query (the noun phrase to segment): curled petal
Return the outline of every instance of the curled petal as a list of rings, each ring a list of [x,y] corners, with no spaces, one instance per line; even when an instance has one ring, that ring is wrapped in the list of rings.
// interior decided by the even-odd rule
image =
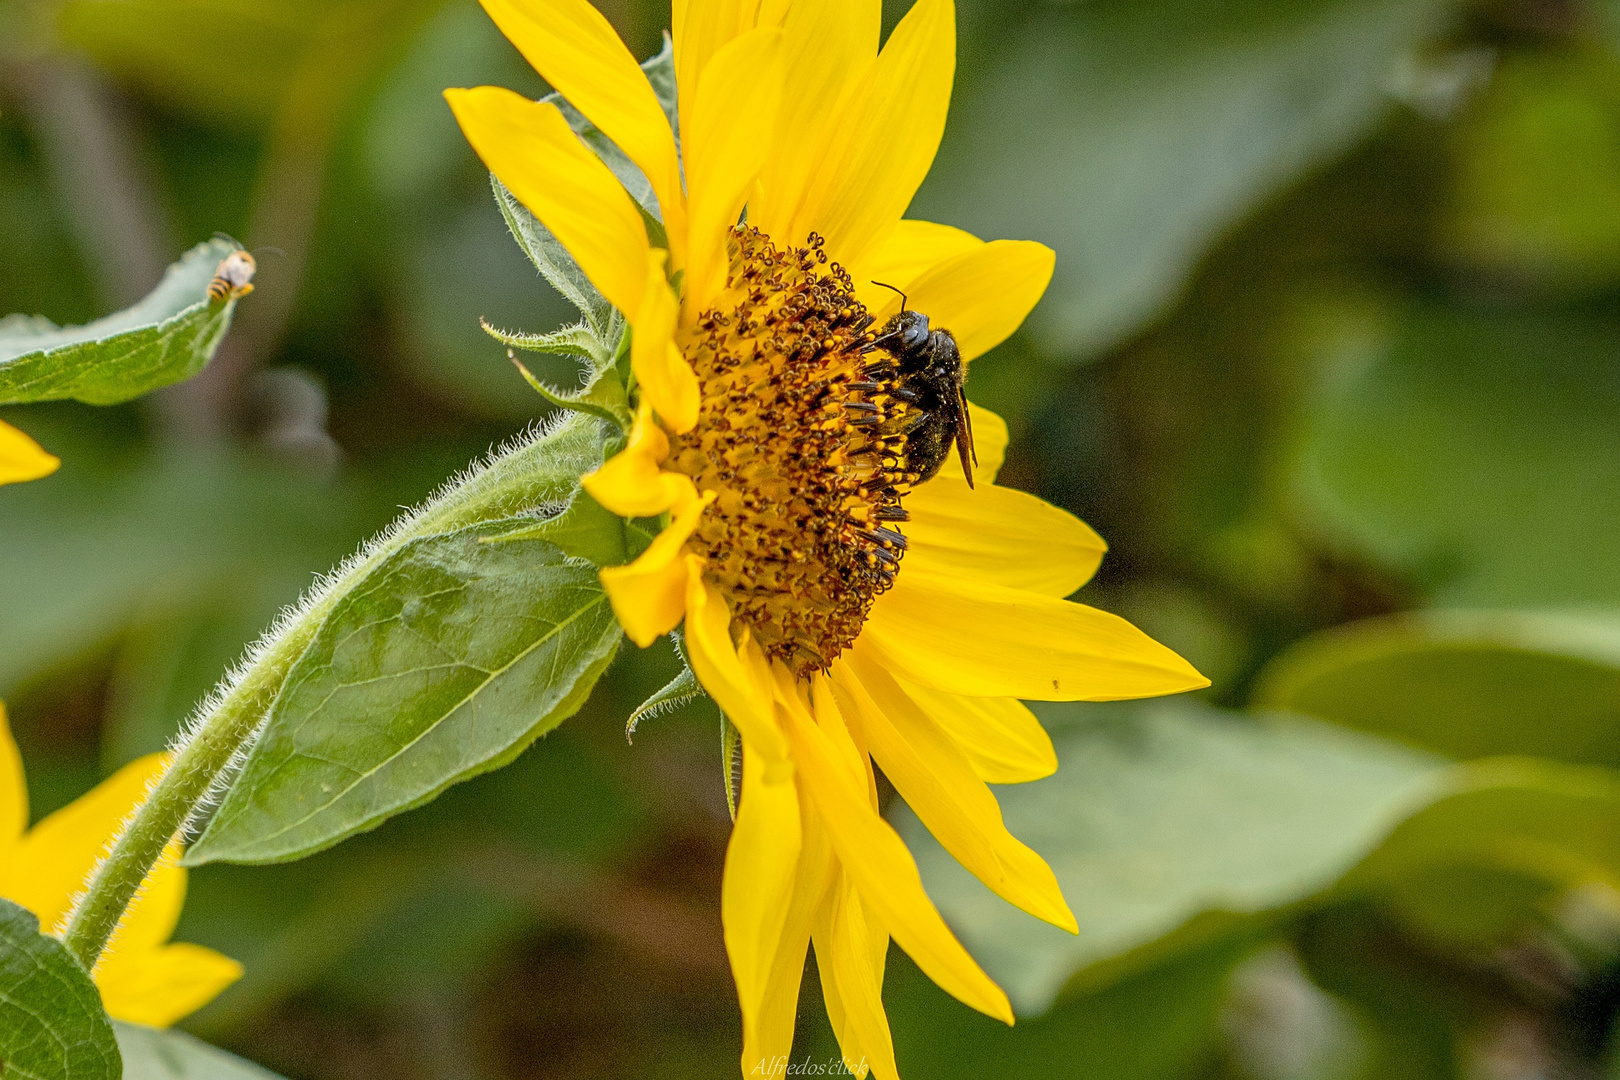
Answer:
[[[654,516],[697,499],[696,490],[689,476],[662,470],[659,465],[669,454],[668,438],[652,417],[649,404],[644,403],[633,426],[626,447],[598,469],[582,478],[582,485],[598,503],[613,513],[627,517]]]
[[[696,527],[703,511],[716,497],[712,491],[688,502],[636,560],[626,566],[605,568],[600,571],[600,578],[620,625],[637,645],[644,648],[679,624],[684,616],[690,567],[685,558],[684,544]]]

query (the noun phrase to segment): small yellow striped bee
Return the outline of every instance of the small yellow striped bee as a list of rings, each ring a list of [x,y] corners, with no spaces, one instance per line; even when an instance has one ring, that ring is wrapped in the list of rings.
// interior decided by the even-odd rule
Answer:
[[[212,302],[220,302],[228,298],[240,298],[253,290],[251,281],[257,267],[253,256],[246,251],[239,250],[233,252],[219,263],[215,275],[207,287],[207,295]]]

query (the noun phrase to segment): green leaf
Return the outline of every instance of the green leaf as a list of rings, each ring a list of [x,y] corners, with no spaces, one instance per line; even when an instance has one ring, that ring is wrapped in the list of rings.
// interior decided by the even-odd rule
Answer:
[[[264,732],[213,821],[187,855],[187,862],[274,862],[306,856],[433,798],[452,784],[503,765],[578,709],[617,649],[622,636],[594,569],[541,539],[485,543],[506,528],[531,528],[532,519],[519,518],[411,540],[381,561],[334,604],[308,648],[292,667],[269,713]]]
[[[1254,913],[1283,907],[1327,888],[1369,852],[1396,824],[1433,799],[1444,765],[1431,757],[1316,722],[1294,719],[1254,720],[1183,701],[1118,706],[1054,705],[1036,707],[1051,726],[1062,768],[1051,778],[998,791],[1008,828],[1050,863],[1079,923],[1078,937],[1020,913],[977,883],[908,815],[901,826],[939,908],[1022,1014],[1042,1013],[1076,972],[1152,942],[1205,912]]]
[[[0,898],[0,1073],[9,1080],[120,1080],[121,1070],[119,1051],[110,1022],[103,1011],[96,987],[58,940],[40,933],[37,919],[29,910]]]
[[[236,300],[210,301],[206,290],[221,260],[238,248],[229,241],[217,239],[196,246],[168,269],[158,287],[132,307],[84,326],[61,328],[44,319],[12,315],[0,320],[0,404],[73,399],[96,405],[114,405],[195,375],[210,361],[228,329]]]
[[[1259,678],[1253,699],[1257,705],[1308,714],[1461,758],[1520,753],[1570,762],[1620,766],[1620,624],[1593,616],[1494,612],[1435,612],[1363,621],[1308,638],[1272,661]]]
[[[1611,323],[1548,317],[1506,316],[1431,309],[1413,312],[1324,386],[1292,460],[1293,488],[1308,528],[1354,556],[1392,568],[1427,589],[1435,604],[1464,607],[1572,606],[1620,601],[1620,508],[1609,494],[1620,488],[1620,381],[1613,377],[1620,338]]]
[[[1044,347],[1078,360],[1120,341],[1171,304],[1211,242],[1266,198],[1366,134],[1383,114],[1390,67],[1427,35],[1443,7],[1433,0],[1245,0],[1215,4],[1189,0],[1147,0],[996,8],[995,26],[963,16],[964,54],[978,44],[981,56],[958,65],[959,88],[938,160],[910,215],[956,224],[984,237],[1022,237],[1042,241],[1059,252],[1055,275],[1031,326]]]
[[[226,1052],[179,1031],[163,1030],[116,1021],[113,1025],[124,1063],[123,1080],[282,1080],[277,1075],[253,1063]]]

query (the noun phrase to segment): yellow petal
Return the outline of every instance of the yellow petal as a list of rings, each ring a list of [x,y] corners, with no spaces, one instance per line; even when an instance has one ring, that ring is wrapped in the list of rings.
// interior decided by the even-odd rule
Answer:
[[[898,310],[900,298],[891,290],[874,283],[881,282],[904,291],[909,302],[909,288],[913,282],[937,265],[956,256],[984,247],[984,241],[961,229],[922,220],[902,219],[869,254],[865,262],[852,270],[857,297],[875,316],[884,311],[884,319]]]
[[[891,935],[939,986],[972,1007],[1010,1023],[1014,1020],[1005,994],[989,979],[952,934],[924,891],[915,862],[896,832],[872,809],[863,786],[839,761],[839,750],[832,737],[800,710],[784,710],[803,788],[828,832],[835,853],[871,911],[887,926]]]
[[[566,247],[595,286],[620,312],[631,313],[639,309],[650,247],[639,209],[605,164],[578,140],[555,105],[532,102],[504,88],[485,86],[472,89],[449,89],[444,92],[463,132],[486,166]]]
[[[829,257],[847,266],[865,265],[868,251],[876,251],[899,220],[931,166],[944,128],[955,67],[955,18],[952,0],[918,0],[898,25],[838,119],[840,135],[828,148],[826,160],[812,183],[794,230],[822,234]]]
[[[757,646],[745,638],[740,648],[731,643],[729,611],[721,594],[702,580],[702,560],[696,555],[687,555],[689,569],[684,638],[694,674],[723,711],[739,729],[744,741],[752,743],[776,778],[791,770],[785,738],[777,724],[769,671]]]
[[[970,402],[969,411],[977,460],[972,469],[977,486],[983,487],[993,483],[1003,463],[1009,440],[1009,432],[1006,422],[997,414]],[[962,469],[957,454],[948,454],[938,476],[963,480]]]
[[[170,1025],[202,1007],[242,975],[240,963],[202,946],[180,943],[118,955],[108,954],[97,968],[96,981],[106,1011],[119,1020],[162,1028]]]
[[[791,1050],[805,960],[811,937],[812,924],[834,880],[837,868],[825,830],[819,827],[813,814],[807,813],[801,791],[800,804],[801,847],[793,887],[755,1029],[757,1042],[744,1048],[743,1076],[782,1076],[781,1072],[770,1067],[772,1061],[785,1062]]]
[[[150,785],[163,770],[168,755],[154,754],[132,761],[85,795],[41,820],[18,844],[2,895],[34,912],[46,932],[59,931],[90,871],[103,856],[128,815],[145,797]],[[147,940],[165,940],[178,916],[178,908],[160,892],[156,903],[139,898],[125,918],[124,930],[140,916],[135,933]],[[144,915],[136,906],[154,904]]]
[[[649,403],[666,425],[678,435],[689,431],[696,425],[700,403],[700,389],[694,371],[674,344],[673,337],[679,313],[679,301],[669,286],[665,275],[666,253],[656,248],[649,253],[646,280],[640,307],[635,315],[631,354],[632,366],[644,400]]]
[[[716,498],[715,493],[709,492],[700,498],[690,500],[638,558],[627,566],[603,568],[599,576],[619,623],[631,640],[643,648],[679,625],[685,613],[687,587],[691,569],[685,557],[684,544],[695,529],[703,511]]]
[[[741,1006],[744,1034],[744,1074],[751,1063],[768,1057],[761,1025],[778,949],[783,945],[785,921],[793,901],[802,836],[798,795],[790,772],[773,779],[767,763],[745,738],[742,745],[743,763],[742,796],[727,851],[722,891],[722,916],[725,942]]]
[[[724,286],[728,262],[726,239],[737,223],[746,198],[772,146],[781,89],[781,30],[767,27],[739,35],[716,51],[703,71],[688,113],[683,113],[683,151],[689,194],[689,250],[683,310],[690,317],[710,306]]]
[[[652,417],[649,403],[644,402],[633,425],[626,447],[596,470],[582,478],[581,484],[597,502],[613,513],[627,517],[654,516],[696,499],[696,489],[688,476],[662,470],[659,465],[669,454],[668,438]]]
[[[646,77],[611,25],[587,0],[479,0],[493,21],[549,84],[607,135],[644,172],[657,196],[676,267],[684,265],[685,205],[673,130]]]
[[[905,286],[909,307],[928,316],[932,328],[949,330],[955,337],[964,360],[973,360],[1008,338],[1021,324],[1044,293],[1052,275],[1056,253],[1043,245],[1028,241],[996,240],[938,263]],[[887,301],[873,313],[880,323],[899,311],[900,297],[891,293]]]
[[[1079,929],[1052,871],[1037,854],[1006,830],[996,799],[943,727],[919,708],[893,678],[859,649],[835,665],[835,679],[861,714],[875,759],[920,820],[960,863],[1004,899],[1031,914],[1073,933]]]
[[[841,124],[841,104],[876,60],[881,24],[880,0],[824,0],[793,5],[784,22],[784,73],[783,96],[774,149],[760,174],[760,195],[749,203],[749,222],[784,244],[799,244],[805,236],[790,234],[809,187],[823,167],[827,145]]]
[[[7,423],[0,421],[0,485],[37,479],[54,473],[60,465],[60,460],[42,449],[32,438]]]
[[[29,807],[25,775],[21,758],[10,730],[4,705],[0,702],[0,895],[7,878],[15,850],[27,827],[29,816]]]
[[[912,570],[899,575],[894,586],[877,599],[859,640],[875,651],[883,666],[913,682],[939,690],[972,696],[1020,698],[1026,700],[1115,700],[1166,695],[1199,688],[1210,684],[1189,663],[1118,616],[1079,604],[978,581],[951,580]]]
[[[679,117],[683,149],[688,144],[696,92],[703,73],[716,53],[735,38],[755,28],[760,0],[673,0],[671,18]]]
[[[1093,576],[1107,548],[1102,539],[1078,518],[1034,496],[1013,489],[981,484],[972,489],[956,477],[940,476],[907,494],[903,505],[912,517],[903,528],[908,541],[905,568],[950,577],[969,578],[1058,597],[1070,595]]]
[[[872,958],[887,946],[888,935],[877,933],[869,926],[861,896],[846,878],[834,891],[830,907],[816,934],[816,949],[825,995],[838,1002],[839,1023],[835,1028],[847,1070],[859,1076],[868,1069],[880,1080],[898,1080],[890,1031],[881,997],[882,969],[880,959],[875,966]],[[835,988],[832,996],[825,993],[829,982]]]
[[[953,738],[981,779],[991,784],[1023,783],[1052,775],[1059,766],[1051,738],[1028,707],[1013,698],[967,697],[933,690],[905,680],[897,680],[909,697]]]

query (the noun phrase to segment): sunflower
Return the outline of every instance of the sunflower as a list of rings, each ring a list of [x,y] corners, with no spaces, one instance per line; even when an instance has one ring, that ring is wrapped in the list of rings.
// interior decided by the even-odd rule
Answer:
[[[1057,769],[1052,743],[1022,700],[1107,700],[1169,694],[1208,685],[1188,663],[1116,616],[1065,600],[1094,573],[1105,547],[1080,520],[1025,493],[993,485],[1009,436],[995,414],[969,406],[977,464],[923,462],[910,438],[927,417],[903,385],[885,326],[906,305],[952,333],[966,361],[1010,336],[1046,289],[1055,256],[1035,242],[993,241],[902,215],[930,166],[943,131],[954,70],[955,30],[952,0],[918,0],[879,51],[879,0],[674,0],[672,21],[679,140],[646,77],[605,19],[584,0],[482,0],[488,14],[549,83],[635,162],[655,196],[663,230],[650,230],[631,195],[573,132],[560,109],[492,86],[446,92],[463,132],[495,176],[551,230],[632,328],[630,360],[639,402],[626,447],[582,483],[611,512],[669,522],[641,556],[600,575],[624,630],[641,647],[682,625],[692,670],[741,735],[741,795],[721,886],[724,936],[743,1011],[745,1076],[779,1074],[787,1059],[806,952],[814,944],[827,1011],[851,1071],[897,1076],[880,986],[891,938],[945,991],[1010,1024],[1009,1000],[957,941],[925,893],[913,857],[879,812],[877,768],[960,863],[1012,904],[1073,933],[1077,925],[1047,864],[1006,830],[989,784],[1031,781]]]
[[[129,763],[84,796],[28,828],[29,808],[23,765],[0,706],[0,895],[34,912],[44,932],[59,932],[88,876],[116,832],[142,800],[167,763],[165,754],[152,754]],[[177,862],[181,848],[176,841],[169,846],[124,915],[110,947],[103,953],[92,974],[107,1012],[114,1018],[155,1027],[166,1027],[208,1003],[243,973],[238,962],[198,945],[169,942],[184,904],[187,873]]]
[[[37,479],[52,474],[60,465],[59,459],[44,451],[31,437],[0,420],[0,485]]]

